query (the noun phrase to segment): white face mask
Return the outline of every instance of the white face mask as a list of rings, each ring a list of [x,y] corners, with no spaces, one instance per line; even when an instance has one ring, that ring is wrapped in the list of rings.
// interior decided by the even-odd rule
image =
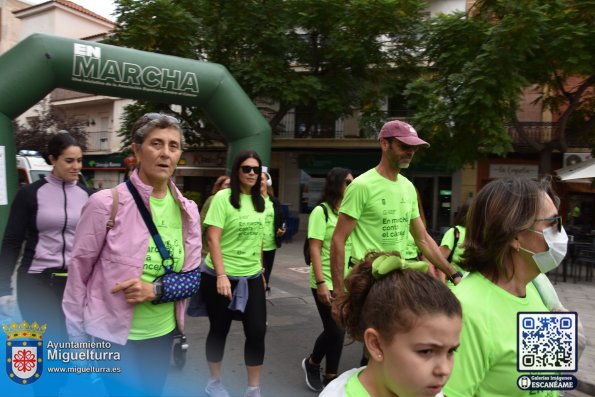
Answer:
[[[546,243],[549,248],[546,252],[535,253],[529,250],[520,247],[522,250],[532,254],[535,262],[541,273],[546,273],[558,267],[566,255],[568,243],[568,237],[564,228],[562,226],[560,232],[558,232],[556,227],[550,227],[545,229],[541,232],[530,229],[528,229],[534,232],[543,235]]]

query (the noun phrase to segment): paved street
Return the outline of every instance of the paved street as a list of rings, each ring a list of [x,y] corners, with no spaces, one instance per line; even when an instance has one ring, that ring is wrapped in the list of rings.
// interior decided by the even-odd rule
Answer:
[[[299,234],[292,243],[286,244],[278,251],[271,281],[272,292],[268,300],[268,328],[262,384],[263,397],[313,397],[318,395],[306,388],[300,364],[302,359],[311,351],[315,338],[321,330],[321,324],[308,285],[307,269],[303,264],[302,252],[303,234]],[[595,306],[592,301],[595,296],[595,282],[579,281],[575,284],[571,277],[564,283],[559,276],[556,287],[562,301],[569,310],[577,311],[591,343],[587,348],[580,361],[578,374],[580,391],[566,392],[567,397],[582,397],[595,396],[595,321]],[[181,369],[172,368],[164,397],[206,397],[204,389],[208,376],[204,353],[204,347],[208,324],[207,318],[187,318],[187,334],[190,346],[186,365]],[[223,369],[223,379],[233,397],[242,397],[246,382],[245,368],[243,364],[243,330],[240,322],[234,322],[227,343]],[[341,363],[340,372],[358,365],[363,350],[358,342],[345,347]],[[18,397],[32,396],[33,388],[24,388]],[[169,360],[169,356],[155,359]]]
[[[267,347],[263,372],[262,387],[263,397],[308,397],[317,395],[306,388],[300,364],[302,359],[310,352],[316,337],[322,328],[308,285],[307,269],[303,264],[302,251],[303,239],[299,233],[292,243],[286,244],[278,251],[271,281],[272,292],[268,300],[268,330],[266,342]],[[188,318],[187,328],[190,344],[187,363],[182,370],[173,369],[168,381],[169,395],[201,397],[206,396],[204,389],[208,376],[204,353],[204,346],[208,325],[207,318]],[[223,380],[233,397],[237,396],[242,397],[246,382],[246,377],[243,361],[243,330],[240,322],[234,322],[229,336],[223,363]],[[595,283],[579,282],[575,284],[571,281],[565,283],[559,282],[556,286],[563,302],[569,310],[577,310],[587,333],[595,341],[595,307],[589,297],[595,297]],[[582,381],[581,389],[590,393],[575,391],[564,394],[573,397],[595,396],[595,348],[590,345],[579,363],[578,379]],[[340,372],[358,365],[362,350],[360,343],[355,343],[345,347],[341,363]]]

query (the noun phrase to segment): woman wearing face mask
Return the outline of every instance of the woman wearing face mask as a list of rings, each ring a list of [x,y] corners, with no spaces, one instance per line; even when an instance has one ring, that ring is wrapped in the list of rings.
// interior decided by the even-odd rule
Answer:
[[[521,375],[517,370],[517,312],[549,312],[548,308],[532,281],[538,276],[557,267],[565,256],[568,237],[564,230],[548,183],[519,178],[493,180],[479,192],[472,204],[467,217],[467,227],[461,266],[465,270],[470,272],[453,291],[461,302],[464,314],[460,348],[456,354],[454,371],[443,392],[450,397],[467,396],[527,396],[528,392],[519,388],[516,382]],[[558,396],[558,391],[534,391],[534,396]]]
[[[87,202],[89,194],[85,187],[78,183],[79,173],[82,166],[82,152],[80,144],[68,133],[58,133],[48,143],[48,157],[54,168],[50,175],[20,189],[13,202],[4,237],[0,259],[0,296],[3,301],[11,299],[10,280],[23,244],[25,244],[17,279],[18,305],[23,319],[30,323],[36,322],[40,325],[47,324],[47,336],[52,337],[65,338],[66,334],[64,315],[60,309],[70,263],[75,231],[83,205]]]

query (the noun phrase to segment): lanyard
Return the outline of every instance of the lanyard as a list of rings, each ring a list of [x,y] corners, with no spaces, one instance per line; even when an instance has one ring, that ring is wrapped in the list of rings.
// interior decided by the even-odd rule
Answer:
[[[165,273],[171,273],[173,268],[173,260],[169,252],[165,246],[161,237],[155,225],[149,212],[143,202],[136,188],[128,178],[126,184],[135,201],[141,215],[151,235],[162,258],[162,264],[165,268]]]

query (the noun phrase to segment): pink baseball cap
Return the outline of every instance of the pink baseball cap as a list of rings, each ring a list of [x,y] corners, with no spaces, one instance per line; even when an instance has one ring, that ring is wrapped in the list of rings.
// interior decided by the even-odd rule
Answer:
[[[419,138],[417,133],[415,129],[409,124],[399,120],[394,120],[388,122],[384,124],[380,131],[378,135],[378,141],[382,138],[386,138],[393,137],[397,139],[407,145],[414,146],[424,146],[428,147],[431,145],[429,143]]]

